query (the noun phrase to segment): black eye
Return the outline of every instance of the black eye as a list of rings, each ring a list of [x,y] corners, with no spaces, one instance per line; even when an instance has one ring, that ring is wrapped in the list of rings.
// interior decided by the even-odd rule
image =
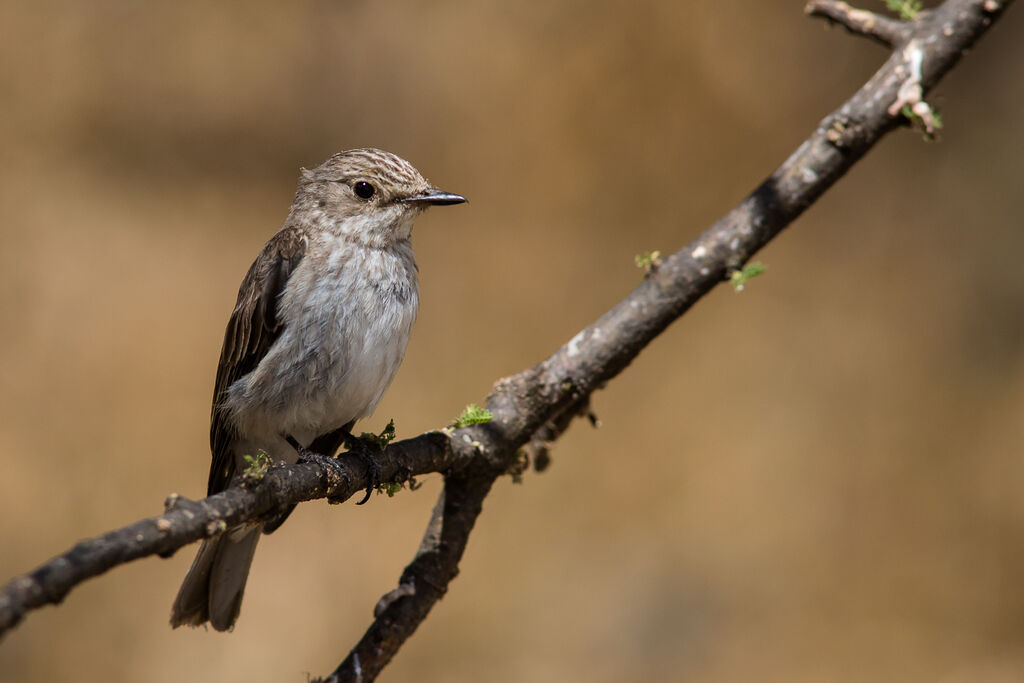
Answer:
[[[368,200],[374,196],[376,190],[373,185],[365,181],[359,181],[353,184],[353,190],[358,197],[364,200]]]

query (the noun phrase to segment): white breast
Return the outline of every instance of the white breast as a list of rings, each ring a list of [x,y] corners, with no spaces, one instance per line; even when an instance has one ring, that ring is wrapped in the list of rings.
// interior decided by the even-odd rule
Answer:
[[[257,368],[230,387],[227,404],[235,426],[248,445],[267,440],[266,450],[275,456],[281,435],[291,435],[306,446],[317,436],[372,413],[392,381],[403,358],[419,305],[416,269],[410,243],[406,240],[386,250],[353,245],[327,233],[312,241],[302,262],[292,275],[280,299],[278,313],[285,328]]]

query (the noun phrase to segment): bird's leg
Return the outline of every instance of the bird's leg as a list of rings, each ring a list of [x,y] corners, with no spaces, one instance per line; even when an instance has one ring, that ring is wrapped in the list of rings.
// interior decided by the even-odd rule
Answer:
[[[351,480],[341,463],[334,457],[326,456],[316,452],[300,444],[295,438],[290,435],[285,435],[286,441],[298,452],[298,463],[313,463],[319,465],[329,473],[334,473],[342,480],[346,483],[350,483]],[[328,502],[340,502],[329,496]]]
[[[369,483],[365,490],[365,495],[356,505],[363,505],[368,501],[374,489],[380,485],[381,473],[381,468],[376,456],[382,449],[380,442],[372,437],[363,438],[347,433],[343,438],[348,454],[354,455],[366,466]]]

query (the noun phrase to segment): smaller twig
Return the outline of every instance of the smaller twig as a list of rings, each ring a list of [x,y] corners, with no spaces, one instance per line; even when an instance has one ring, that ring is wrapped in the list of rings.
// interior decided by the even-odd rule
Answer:
[[[590,403],[591,396],[587,393],[561,413],[543,424],[523,447],[528,458],[522,463],[524,471],[532,462],[534,470],[539,473],[545,471],[550,463],[550,447],[568,428],[577,417],[586,417],[595,428],[600,426],[600,422],[592,410]]]
[[[439,551],[443,529],[446,493],[443,489],[436,502],[419,548],[416,553],[417,558]],[[375,619],[381,617],[393,602],[400,598],[415,595],[415,588],[414,583],[400,583],[397,587],[380,598],[374,608],[373,612]],[[404,574],[403,579],[408,578]]]
[[[845,2],[837,0],[811,0],[805,7],[805,13],[811,16],[823,17],[846,28],[851,33],[871,38],[891,49],[895,49],[907,40],[911,32],[911,26],[906,23],[865,10],[856,9]]]
[[[313,679],[325,683],[344,683],[350,681],[372,681],[391,660],[401,646],[425,618],[433,606],[446,592],[449,584],[455,577],[471,531],[482,509],[483,501],[500,472],[484,464],[458,472],[451,472],[445,476],[445,488],[433,513],[422,543],[414,559],[403,572],[398,588],[384,596],[374,609],[374,620],[364,635],[342,663],[326,679]]]

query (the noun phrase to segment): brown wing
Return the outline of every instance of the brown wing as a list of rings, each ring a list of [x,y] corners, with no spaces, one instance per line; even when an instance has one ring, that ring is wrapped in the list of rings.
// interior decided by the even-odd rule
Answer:
[[[218,368],[211,417],[210,438],[212,457],[208,486],[208,496],[225,490],[234,474],[235,466],[231,445],[234,435],[222,408],[225,392],[233,383],[253,370],[263,358],[280,333],[281,327],[277,317],[278,298],[283,291],[290,276],[304,256],[306,243],[299,229],[292,227],[284,227],[270,239],[250,268],[240,287],[236,304],[227,326]]]

